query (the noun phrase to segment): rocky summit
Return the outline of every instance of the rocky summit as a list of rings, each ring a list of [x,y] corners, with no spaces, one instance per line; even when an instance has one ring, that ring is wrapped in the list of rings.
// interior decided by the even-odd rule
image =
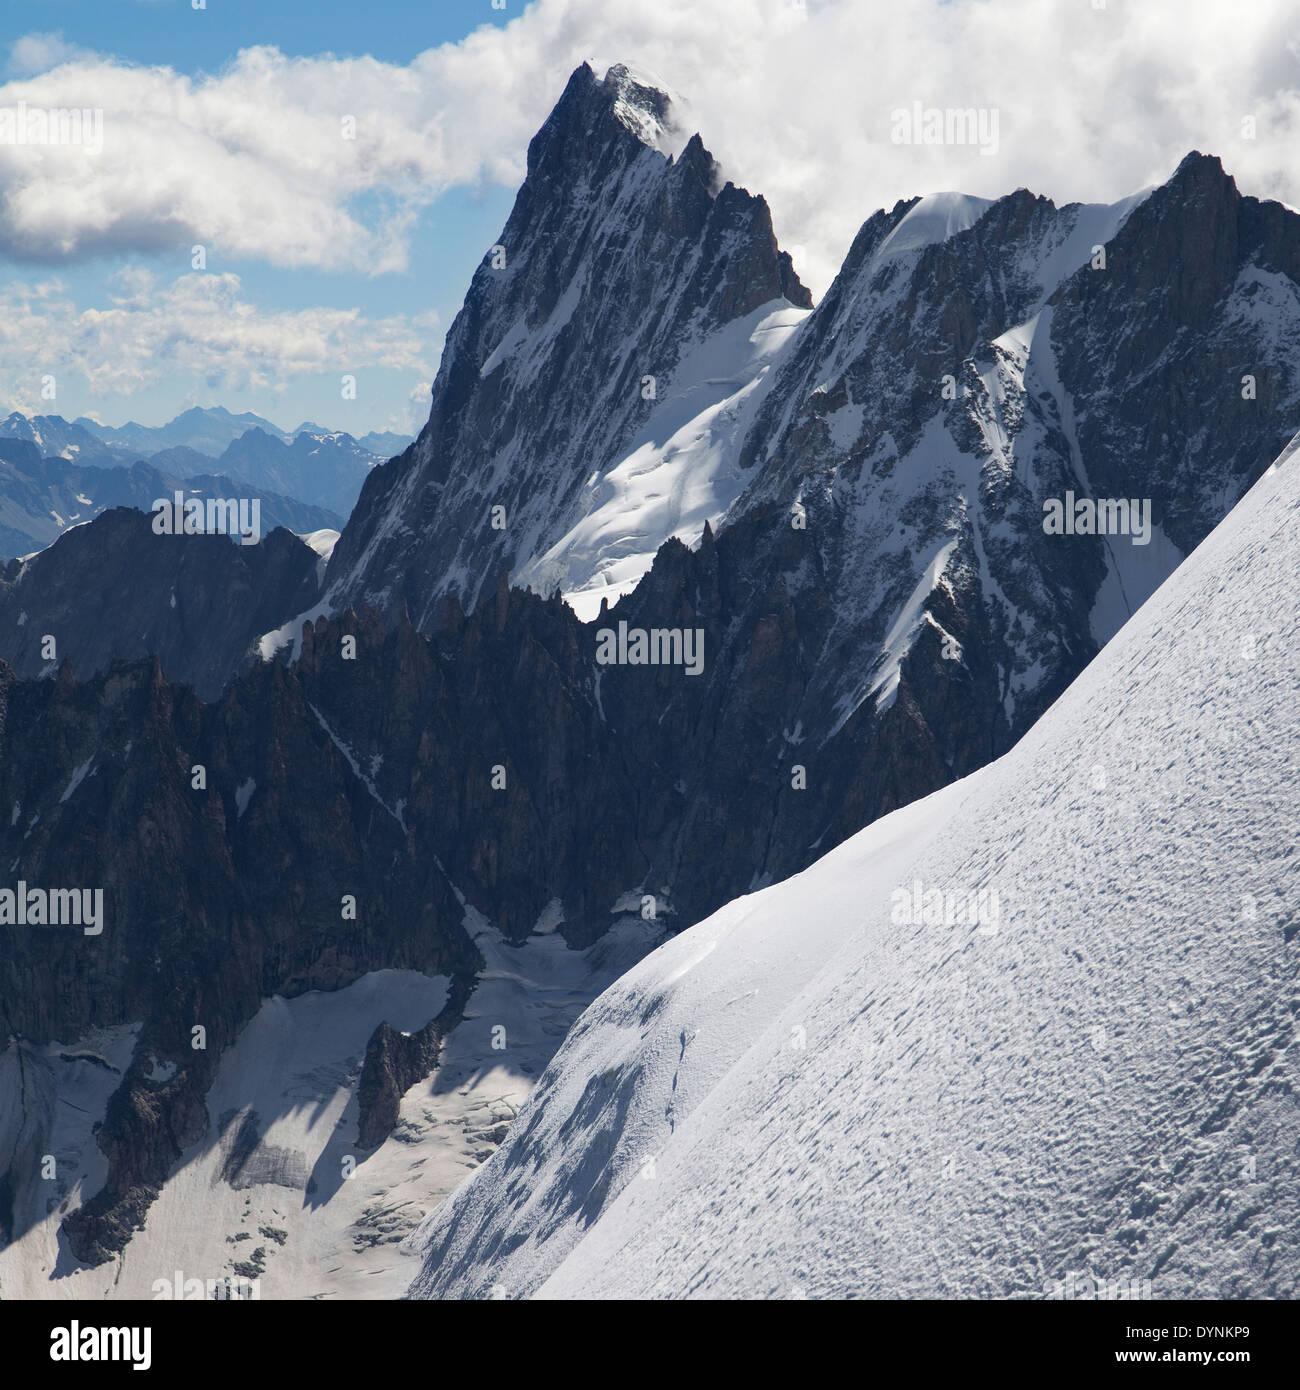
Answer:
[[[442,596],[454,594],[469,608],[502,572],[526,571],[539,592],[571,587],[589,576],[565,555],[540,563],[595,505],[621,464],[644,438],[664,438],[706,408],[754,383],[763,366],[763,348],[748,343],[764,323],[800,318],[812,304],[787,255],[778,248],[765,201],[724,180],[699,137],[680,138],[668,95],[640,84],[621,66],[601,79],[585,64],[574,73],[554,111],[529,146],[526,178],[501,236],[477,270],[445,345],[428,423],[412,447],[369,478],[331,562],[327,582],[337,603],[406,604],[417,627],[430,631]],[[641,544],[647,560],[676,527],[672,503]],[[590,537],[583,565],[599,564],[603,537]]]

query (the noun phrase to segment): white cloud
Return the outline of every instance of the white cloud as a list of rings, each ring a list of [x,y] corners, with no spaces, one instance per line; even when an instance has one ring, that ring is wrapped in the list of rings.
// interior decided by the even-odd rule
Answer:
[[[449,187],[489,180],[512,186],[522,178],[525,147],[580,59],[594,55],[650,68],[690,98],[690,117],[731,178],[768,197],[782,242],[806,248],[801,272],[823,290],[858,226],[875,208],[916,193],[951,187],[990,197],[1023,185],[1058,199],[1112,199],[1166,177],[1190,147],[1220,154],[1245,190],[1300,205],[1300,174],[1292,156],[1300,130],[1300,14],[1290,0],[1228,6],[1203,0],[1115,0],[1099,11],[1084,0],[896,0],[887,8],[851,0],[625,0],[536,0],[519,18],[393,66],[369,59],[289,58],[270,48],[245,49],[223,72],[196,78],[99,59],[78,61],[0,90],[0,101],[104,108],[104,151],[0,147],[0,252],[49,263],[111,251],[187,251],[193,242],[278,264],[380,271],[405,266],[409,231],[421,207]],[[991,158],[970,147],[892,144],[890,111],[913,104],[997,109],[1000,145]],[[356,141],[341,138],[346,114],[357,117]],[[1242,120],[1257,120],[1256,139],[1243,139]]]
[[[409,391],[405,406],[394,412],[388,417],[385,428],[398,433],[417,435],[429,419],[432,388],[432,380],[420,379]]]
[[[93,58],[93,54],[88,50],[77,45],[66,42],[61,31],[53,32],[33,32],[22,37],[12,45],[8,67],[11,72],[20,75],[30,75],[45,72],[61,64]]]
[[[431,371],[429,343],[437,316],[368,318],[359,311],[323,308],[270,312],[261,310],[243,296],[239,278],[232,274],[189,274],[161,284],[146,270],[131,266],[112,277],[106,307],[78,307],[58,279],[0,286],[0,398],[13,402],[12,408],[49,412],[59,407],[40,401],[41,378],[45,375],[84,377],[93,396],[129,395],[177,375],[202,381],[212,389],[281,391],[295,379],[313,375],[354,373],[367,368],[394,368],[427,377]]]

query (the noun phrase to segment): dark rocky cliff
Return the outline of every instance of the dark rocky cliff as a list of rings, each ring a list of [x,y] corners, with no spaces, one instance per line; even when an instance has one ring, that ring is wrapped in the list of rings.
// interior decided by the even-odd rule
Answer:
[[[239,545],[223,535],[155,536],[148,513],[119,507],[74,530],[25,562],[13,561],[0,575],[0,656],[23,678],[50,676],[65,659],[81,677],[99,673],[116,661],[156,655],[169,679],[191,684],[208,699],[216,698],[234,673],[255,658],[256,640],[310,607],[318,596],[319,556],[286,529],[275,529],[256,545]],[[47,659],[46,638],[54,638],[54,660]]]

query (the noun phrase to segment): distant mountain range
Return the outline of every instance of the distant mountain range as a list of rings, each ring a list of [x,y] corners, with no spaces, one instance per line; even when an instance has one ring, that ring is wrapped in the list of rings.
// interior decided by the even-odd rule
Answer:
[[[28,440],[0,436],[0,562],[44,549],[68,529],[84,524],[110,508],[129,507],[148,512],[157,498],[170,498],[178,488],[189,496],[260,499],[262,535],[280,526],[299,534],[342,527],[342,515],[324,507],[306,504],[272,490],[222,473],[163,469],[155,463],[138,462],[105,467],[63,457],[43,457],[38,445]]]
[[[104,469],[147,460],[163,472],[182,478],[217,473],[347,517],[366,477],[375,466],[405,449],[411,440],[391,432],[371,432],[359,438],[306,421],[291,433],[250,412],[235,414],[221,407],[190,408],[163,426],[151,427],[129,422],[116,430],[83,416],[70,422],[59,415],[26,416],[16,411],[0,422],[0,437],[29,442],[44,456]]]
[[[251,430],[260,430],[288,444],[300,434],[343,437],[342,432],[305,420],[290,432],[253,412],[233,413],[220,406],[206,408],[192,407],[162,426],[150,427],[131,421],[116,429],[82,416],[66,428],[80,428],[114,450],[149,457],[162,450],[182,446],[212,457],[219,457],[229,445]],[[354,440],[362,450],[388,458],[401,451],[411,442],[409,437],[389,431],[372,432]],[[59,416],[42,418],[61,423]]]
[[[286,441],[290,437],[266,419],[250,412],[235,414],[221,407],[204,408],[192,407],[162,426],[150,427],[130,421],[118,429],[102,425],[86,417],[78,417],[72,427],[79,427],[113,449],[138,456],[149,457],[161,450],[181,446],[212,457],[218,457],[229,444],[251,429],[262,429]]]

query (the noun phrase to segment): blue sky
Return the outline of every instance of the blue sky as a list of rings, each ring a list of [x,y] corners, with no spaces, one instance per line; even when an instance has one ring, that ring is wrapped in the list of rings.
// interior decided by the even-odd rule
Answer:
[[[340,56],[371,56],[402,65],[422,49],[457,40],[483,24],[503,24],[524,9],[521,0],[511,0],[507,8],[494,10],[489,0],[396,0],[376,6],[343,0],[210,0],[205,11],[193,10],[191,0],[5,0],[2,34],[6,48],[27,33],[61,31],[66,39],[87,48],[146,65],[168,65],[189,73],[220,70],[240,48],[269,43],[291,56],[315,56],[328,51]]]
[[[66,44],[144,67],[163,67],[194,76],[221,73],[243,48],[270,44],[289,57],[373,57],[402,67],[423,50],[456,41],[483,25],[501,25],[522,11],[520,0],[511,0],[510,10],[493,10],[489,0],[397,0],[381,5],[382,23],[376,23],[376,6],[348,3],[299,4],[276,0],[210,0],[206,10],[195,11],[189,0],[7,0],[0,17],[0,53],[32,33],[60,35]],[[263,309],[357,308],[377,317],[411,312],[413,306],[436,313],[438,321],[421,332],[428,361],[433,364],[475,266],[508,217],[515,189],[485,180],[473,186],[451,188],[420,213],[410,233],[410,267],[372,277],[309,267],[287,270],[251,256],[211,257],[208,268],[237,272],[247,296]],[[80,372],[62,373],[56,402],[27,407],[74,417],[87,413],[116,426],[130,417],[146,424],[160,423],[192,404],[221,404],[234,411],[255,410],[288,429],[307,419],[360,434],[372,429],[418,427],[427,411],[425,400],[409,401],[410,393],[425,380],[417,371],[381,367],[353,367],[359,383],[356,401],[342,401],[338,371],[297,376],[281,389],[237,388],[190,374],[171,373],[127,396],[93,390]],[[176,256],[102,256],[57,266],[57,275],[80,305],[103,304],[111,275],[127,266],[144,265],[164,277],[178,265]],[[11,256],[0,256],[0,280],[33,279],[33,266]]]
[[[627,62],[676,94],[681,124],[700,133],[728,179],[767,197],[778,237],[815,295],[825,291],[862,221],[901,198],[948,189],[991,199],[1023,186],[1061,202],[1111,202],[1166,179],[1191,148],[1219,155],[1243,191],[1300,205],[1300,10],[1292,0],[1256,0],[1248,7],[1161,0],[1035,0],[892,0],[888,7],[851,0],[515,0],[376,0],[313,4],[308,0],[145,0],[7,0],[0,14],[0,113],[80,109],[102,113],[102,140],[39,146],[0,135],[0,408],[156,424],[194,403],[255,411],[288,428],[307,418],[354,433],[422,425],[443,339],[477,263],[498,237],[523,176],[525,149],[579,62]],[[894,113],[923,107],[976,109],[996,116],[997,148],[899,142]],[[357,399],[342,399],[343,374],[357,376]],[[191,269],[191,246],[205,247],[206,267]]]

